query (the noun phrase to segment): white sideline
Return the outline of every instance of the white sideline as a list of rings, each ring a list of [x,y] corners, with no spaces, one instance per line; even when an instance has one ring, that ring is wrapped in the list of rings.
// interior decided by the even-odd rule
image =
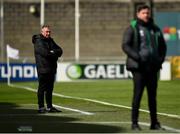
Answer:
[[[87,112],[76,109],[74,109],[70,108],[57,105],[53,104],[54,107],[55,105],[55,107],[67,110],[80,113],[86,115],[93,115],[94,113]],[[37,92],[37,90],[35,90],[35,89],[23,86],[19,86],[11,84],[8,86],[13,87],[20,88],[28,90],[33,92]]]
[[[131,109],[131,107],[117,104],[109,103],[110,102],[105,102],[97,100],[85,98],[78,97],[68,96],[56,93],[53,93],[54,97],[55,96],[66,98],[72,99],[81,100],[92,102],[104,105],[117,107],[122,108]],[[180,119],[180,116],[178,115],[163,113],[158,112],[157,114],[160,115],[164,116],[169,117]],[[23,88],[30,91],[36,92],[36,90],[32,88],[20,86],[17,87],[22,88]],[[147,113],[149,113],[149,110],[139,109],[139,111]],[[11,84],[10,84],[10,86],[16,86]]]
[[[131,109],[131,107],[115,104],[110,103],[96,100],[85,98],[78,97],[66,96],[61,94],[55,93],[53,93],[54,96],[58,96],[60,97],[74,99],[88,101],[101,104],[111,106],[124,108],[129,109]],[[95,113],[86,112],[75,109],[67,108],[68,107],[63,107],[56,105],[53,104],[55,107],[64,108],[64,109],[72,111],[81,113],[82,114],[88,115],[92,115]],[[15,87],[25,89],[33,92],[37,92],[37,90],[35,89],[23,86],[19,86],[11,84],[8,86]],[[169,114],[165,113],[159,113],[157,114],[162,115],[164,116],[176,118],[180,119],[180,116],[178,115]],[[175,132],[180,133],[180,129],[177,129],[166,126],[163,125],[163,129],[164,127],[167,131],[168,130]],[[131,122],[93,122],[96,123],[111,124],[116,123],[131,124]],[[149,124],[144,122],[143,122],[138,123],[145,126],[149,126]],[[148,113],[150,112],[147,110],[140,109],[140,111]],[[94,123],[92,122],[85,122],[88,123]],[[81,123],[83,123],[82,121]]]
[[[82,114],[89,115],[93,115],[94,113],[87,112],[76,109],[75,109],[64,107],[57,105],[54,104],[52,105],[58,108],[67,110],[75,112],[78,112]]]
[[[86,98],[76,97],[70,96],[66,96],[61,94],[55,93],[52,94],[55,96],[59,96],[60,97],[74,99],[88,101],[101,104],[109,106],[119,107],[122,108],[131,109],[131,107],[117,104],[115,104],[107,102],[100,101]],[[164,116],[175,118],[180,119],[180,116],[178,115],[171,114],[163,113],[158,112],[157,114]],[[150,112],[148,110],[140,109],[140,111],[148,113]]]

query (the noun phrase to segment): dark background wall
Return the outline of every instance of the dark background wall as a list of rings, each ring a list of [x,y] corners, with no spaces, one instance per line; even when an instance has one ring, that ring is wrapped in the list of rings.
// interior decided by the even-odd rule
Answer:
[[[91,58],[98,59],[105,59],[117,57],[124,57],[124,54],[121,49],[122,36],[125,29],[129,24],[129,22],[133,17],[132,2],[124,0],[125,1],[119,0],[114,1],[112,0],[80,0],[80,58],[83,59]],[[20,50],[20,57],[33,57],[33,46],[31,42],[31,38],[33,34],[38,34],[40,30],[40,17],[32,15],[29,11],[29,7],[32,5],[36,5],[38,10],[40,10],[40,3],[32,1],[7,0],[9,1],[4,1],[4,44],[9,44],[14,47]],[[61,45],[64,50],[63,60],[71,60],[74,58],[75,30],[74,15],[75,5],[74,0],[60,0],[58,1],[48,1],[45,6],[45,23],[50,25],[52,29],[52,36],[57,43]],[[154,11],[158,12],[161,11],[180,11],[180,2],[155,2],[154,7]]]

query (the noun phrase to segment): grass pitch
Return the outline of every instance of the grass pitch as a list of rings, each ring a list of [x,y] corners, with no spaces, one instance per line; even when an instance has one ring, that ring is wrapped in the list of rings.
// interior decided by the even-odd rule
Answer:
[[[56,93],[53,99],[54,104],[61,107],[63,112],[62,113],[54,114],[47,113],[45,114],[37,114],[37,100],[36,93],[31,91],[26,90],[22,88],[10,87],[5,84],[1,83],[0,92],[0,114],[1,118],[0,125],[0,132],[67,132],[71,133],[73,132],[96,133],[100,132],[115,133],[128,133],[135,132],[130,129],[130,122],[131,110],[128,108],[131,107],[132,93],[132,80],[108,80],[106,81],[78,82],[63,82],[55,84],[54,93]],[[159,113],[158,117],[162,125],[165,126],[166,130],[155,131],[149,130],[149,113],[144,112],[140,112],[140,118],[141,126],[143,130],[141,132],[159,133],[176,132],[180,132],[180,96],[179,83],[178,79],[173,81],[159,82],[158,95],[157,93],[158,107],[158,111]],[[27,82],[25,83],[13,83],[13,85],[17,85],[29,87],[33,89],[37,88],[37,82]],[[146,90],[145,89],[141,103],[141,109],[146,110],[148,109]],[[92,115],[85,114],[85,112],[92,113]],[[169,115],[176,115],[176,117],[169,117]],[[65,95],[61,97],[59,94]]]

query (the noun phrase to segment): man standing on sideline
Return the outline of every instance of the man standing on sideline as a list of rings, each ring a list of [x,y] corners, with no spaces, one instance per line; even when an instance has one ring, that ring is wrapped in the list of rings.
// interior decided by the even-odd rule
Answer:
[[[158,73],[161,68],[162,64],[165,59],[166,51],[166,45],[162,34],[159,28],[154,24],[152,19],[150,16],[150,7],[146,5],[140,5],[137,10],[137,18],[134,20],[132,20],[130,25],[127,29],[124,34],[122,48],[127,55],[127,60],[126,62],[127,70],[131,71],[133,76],[133,83],[134,87],[132,105],[132,126],[131,126],[133,130],[141,130],[140,126],[139,126],[138,122],[140,103],[142,97],[143,91],[145,87],[147,88],[148,100],[151,122],[150,129],[156,130],[161,129],[160,123],[158,122],[157,115],[157,104],[156,100],[158,80]]]
[[[46,25],[43,25],[41,29],[41,34],[35,35],[32,37],[32,41],[34,45],[34,51],[37,68],[39,85],[37,94],[38,100],[39,109],[38,110],[39,113],[52,112],[61,112],[61,111],[53,107],[52,102],[52,94],[54,85],[54,81],[57,67],[57,63],[58,57],[60,57],[61,56],[63,52],[62,50],[54,41],[50,36],[51,32],[50,30],[50,26]],[[45,96],[47,107],[47,109],[45,108],[44,103],[44,96]]]

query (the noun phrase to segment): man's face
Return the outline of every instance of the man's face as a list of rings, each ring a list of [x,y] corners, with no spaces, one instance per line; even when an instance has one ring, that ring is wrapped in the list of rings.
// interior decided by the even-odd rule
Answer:
[[[41,33],[45,38],[49,38],[50,36],[51,31],[50,30],[48,27],[45,27],[41,29]]]
[[[146,23],[149,21],[150,17],[150,10],[148,9],[143,9],[137,13],[137,17]]]

